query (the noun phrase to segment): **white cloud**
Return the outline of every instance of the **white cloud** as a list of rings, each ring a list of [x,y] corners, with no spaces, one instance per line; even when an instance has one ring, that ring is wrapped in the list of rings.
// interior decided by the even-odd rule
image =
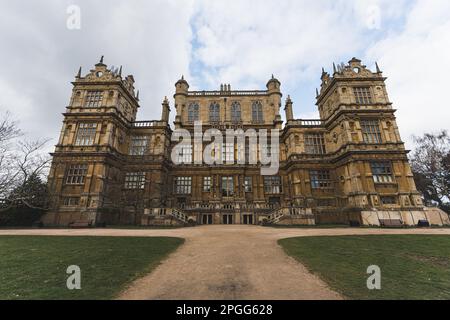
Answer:
[[[71,83],[80,65],[83,65],[83,72],[87,72],[97,62],[101,55],[105,55],[105,61],[108,65],[123,66],[123,73],[135,75],[137,89],[140,89],[141,107],[138,118],[152,119],[159,118],[161,114],[161,103],[165,95],[170,96],[174,90],[174,84],[183,72],[188,76],[191,51],[191,33],[190,22],[194,7],[192,1],[165,1],[161,0],[124,2],[120,1],[61,1],[51,0],[35,2],[19,0],[0,3],[0,42],[2,46],[0,57],[2,64],[0,75],[0,110],[10,110],[19,118],[23,129],[33,135],[54,138],[54,143],[58,137],[62,119],[61,115],[69,101],[71,92]],[[71,3],[81,7],[81,30],[70,30],[66,28],[67,8]]]
[[[231,83],[233,88],[262,88],[273,72],[281,81],[285,95],[290,94],[295,103],[296,117],[316,117],[314,86],[318,86],[321,66],[330,71],[332,62],[348,61],[353,56],[362,57],[369,67],[377,60],[389,78],[388,87],[391,98],[398,109],[400,128],[405,140],[413,133],[448,127],[449,110],[441,96],[445,94],[446,77],[450,67],[450,49],[449,2],[445,0],[424,1],[352,0],[325,1],[283,0],[214,1],[210,0],[172,1],[123,1],[51,0],[35,2],[19,0],[0,3],[0,60],[2,64],[0,75],[0,109],[10,109],[20,118],[25,130],[33,134],[57,139],[64,110],[71,93],[71,82],[80,64],[85,72],[95,64],[101,55],[105,55],[105,62],[110,65],[123,65],[124,74],[134,74],[141,96],[140,119],[160,118],[160,104],[165,95],[172,96],[174,89],[173,84],[183,73],[193,88],[205,89],[217,88],[220,83]],[[73,4],[80,5],[82,17],[81,31],[71,31],[66,28],[67,6]],[[379,28],[373,28],[374,7],[379,9]]]
[[[412,149],[411,136],[442,129],[450,130],[450,109],[445,96],[447,92],[447,81],[450,70],[450,2],[443,0],[436,0],[431,3],[427,1],[418,1],[414,6],[407,17],[405,28],[398,33],[390,35],[377,43],[368,50],[367,57],[371,60],[378,60],[385,74],[389,78],[387,82],[390,97],[398,111],[397,116],[400,129],[404,140],[409,143],[406,145]]]
[[[198,7],[198,14],[193,22],[198,47],[194,54],[195,61],[204,68],[198,77],[192,81],[197,86],[205,86],[209,88],[217,88],[220,83],[231,83],[233,87],[262,88],[273,72],[281,80],[285,94],[290,93],[295,102],[294,106],[298,117],[304,117],[311,114],[317,116],[315,104],[315,93],[314,86],[319,86],[320,70],[323,65],[329,71],[333,61],[337,62],[346,61],[363,53],[383,31],[373,29],[371,24],[373,19],[373,7],[379,8],[380,17],[379,28],[391,24],[393,20],[397,19],[408,1],[389,1],[385,0],[359,1],[342,0],[336,1],[298,1],[251,0],[249,1],[201,1]]]

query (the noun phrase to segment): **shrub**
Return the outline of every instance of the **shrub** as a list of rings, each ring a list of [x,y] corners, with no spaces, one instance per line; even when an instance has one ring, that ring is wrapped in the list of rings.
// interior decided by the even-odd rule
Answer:
[[[30,227],[37,223],[45,212],[46,210],[34,209],[27,207],[14,207],[0,213],[0,226],[5,227]]]

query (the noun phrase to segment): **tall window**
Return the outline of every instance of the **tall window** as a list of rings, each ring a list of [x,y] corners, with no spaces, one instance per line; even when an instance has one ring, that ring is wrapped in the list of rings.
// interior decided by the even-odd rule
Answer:
[[[212,181],[211,177],[203,177],[203,192],[211,192]]]
[[[279,194],[282,192],[281,177],[277,176],[264,176],[264,187],[265,193],[270,194]]]
[[[220,105],[217,103],[215,102],[210,105],[210,121],[211,123],[215,123],[220,122]]]
[[[245,177],[244,184],[244,188],[245,192],[252,192],[252,177]]]
[[[101,104],[103,97],[103,92],[101,91],[88,91],[85,102],[85,107],[90,108],[96,108],[101,106]]]
[[[127,172],[125,178],[125,189],[144,189],[145,187],[145,173],[143,172]]]
[[[263,123],[264,121],[263,116],[263,112],[262,103],[259,101],[254,101],[252,105],[252,118],[254,123]]]
[[[319,133],[320,134],[305,134],[305,150],[307,154],[324,154],[326,153],[325,146],[324,135]]]
[[[371,104],[372,102],[372,98],[371,94],[370,89],[369,87],[354,87],[353,89],[357,104]]]
[[[198,103],[193,103],[189,105],[188,110],[188,122],[190,123],[194,123],[194,122],[199,120],[199,107]]]
[[[129,150],[130,155],[140,156],[145,155],[146,152],[148,147],[148,137],[146,136],[133,136],[131,139],[130,148],[130,152]]]
[[[314,189],[329,189],[333,187],[330,175],[330,172],[327,170],[311,170],[310,173],[311,187]]]
[[[70,165],[67,171],[66,180],[66,184],[75,185],[82,185],[85,183],[85,179],[87,172],[87,168],[88,168],[87,164],[72,164],[74,165]]]
[[[192,145],[182,145],[180,151],[180,152],[178,155],[178,163],[183,164],[192,164],[193,154],[193,149]]]
[[[96,135],[97,124],[95,123],[80,123],[79,126],[77,133],[76,139],[76,143],[74,143],[78,146],[89,146],[94,144],[95,135]]]
[[[382,141],[379,123],[378,120],[361,120],[360,122],[363,135],[364,142],[367,143],[381,143]]]
[[[233,196],[234,192],[234,187],[233,183],[234,181],[233,177],[222,177],[222,186],[221,184],[222,190],[222,196],[227,197]]]
[[[389,162],[372,162],[371,165],[372,173],[374,182],[377,183],[389,183],[393,182],[393,177],[391,163]]]
[[[226,163],[234,163],[234,143],[223,143],[222,146],[222,161]]]
[[[233,123],[237,123],[241,121],[241,106],[239,102],[233,102],[231,108],[231,119]]]
[[[176,177],[175,180],[175,193],[178,194],[191,194],[192,186],[192,177]]]

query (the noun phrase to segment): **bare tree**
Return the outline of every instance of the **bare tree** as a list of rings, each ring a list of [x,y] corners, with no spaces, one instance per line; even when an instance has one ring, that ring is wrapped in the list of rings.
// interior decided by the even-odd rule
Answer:
[[[450,200],[450,186],[449,181],[450,173],[449,171],[450,167],[449,163],[450,151],[450,137],[445,130],[437,134],[426,134],[422,137],[414,137],[416,147],[411,157],[411,163],[418,189],[423,193],[426,202],[438,204],[442,209]]]
[[[0,113],[0,199],[4,199],[11,190],[18,173],[18,172],[14,166],[14,154],[13,141],[21,135],[21,132],[17,125],[17,122],[13,120],[9,111],[4,113]]]
[[[37,182],[46,180],[46,176],[51,160],[49,156],[41,151],[46,145],[50,139],[39,139],[32,141],[18,141],[18,151],[14,158],[14,167],[16,171],[15,176],[15,180],[13,185],[14,189],[9,195],[8,200],[14,204],[21,202],[31,208],[40,209],[44,209],[45,203],[33,201],[37,194],[41,192],[42,184]]]
[[[13,120],[10,113],[9,112],[5,112],[0,114],[0,148],[4,149],[10,141],[18,137],[22,134],[20,129],[18,128],[17,123],[17,122]]]
[[[18,139],[22,134],[15,121],[11,119],[11,115],[8,112],[0,115],[0,182],[0,199],[3,199],[2,207],[2,211],[6,210],[20,202],[32,208],[36,202],[30,200],[37,195],[33,191],[39,192],[31,186],[42,189],[42,181],[46,181],[47,168],[49,168],[50,158],[43,150],[49,139],[23,140],[19,141]],[[41,184],[35,183],[41,180]]]

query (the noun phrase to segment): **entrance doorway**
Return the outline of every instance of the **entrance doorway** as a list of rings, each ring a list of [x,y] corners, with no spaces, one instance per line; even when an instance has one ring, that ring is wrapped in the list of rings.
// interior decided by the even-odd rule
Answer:
[[[253,223],[253,215],[249,214],[244,214],[243,217],[243,224],[250,225],[254,224]]]
[[[211,214],[204,214],[202,217],[202,224],[205,225],[209,225],[213,224],[213,215]]]
[[[233,215],[229,214],[225,214],[221,217],[223,217],[223,224],[225,224],[229,225],[233,224]]]

